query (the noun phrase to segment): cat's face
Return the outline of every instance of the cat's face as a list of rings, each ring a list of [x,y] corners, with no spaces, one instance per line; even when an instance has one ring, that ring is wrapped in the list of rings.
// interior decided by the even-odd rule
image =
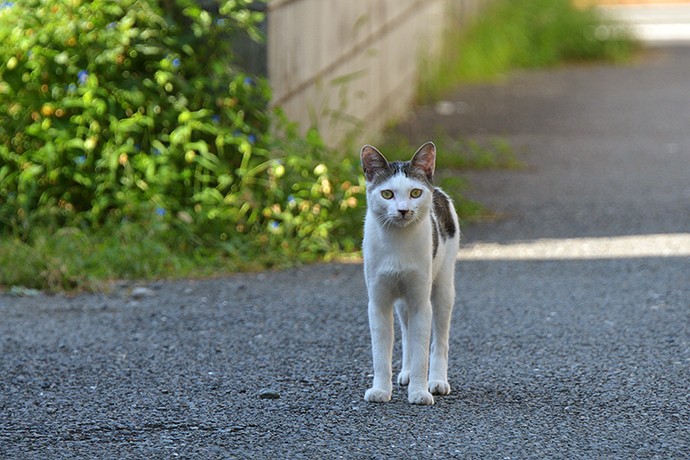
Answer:
[[[419,149],[410,161],[404,162],[388,162],[382,154],[372,146],[363,147],[361,153],[361,159],[367,182],[367,202],[368,208],[382,226],[386,228],[390,226],[403,227],[422,219],[429,214],[432,204],[433,190],[432,181],[435,162],[435,146],[431,143],[427,143]]]
[[[431,204],[432,192],[426,184],[399,173],[392,176],[367,193],[368,206],[384,228],[393,225],[400,227],[404,227],[428,215]]]

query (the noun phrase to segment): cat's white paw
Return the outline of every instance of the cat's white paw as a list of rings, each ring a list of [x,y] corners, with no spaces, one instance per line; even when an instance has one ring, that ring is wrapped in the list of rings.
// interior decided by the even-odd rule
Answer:
[[[437,395],[448,395],[451,391],[450,385],[447,381],[439,380],[433,380],[429,381],[428,388],[431,393]]]
[[[388,402],[391,398],[391,392],[375,388],[369,388],[365,393],[364,399],[369,402],[374,402],[379,403]]]
[[[409,393],[408,398],[409,403],[413,404],[424,405],[430,405],[434,404],[434,399],[431,393],[427,391],[417,391],[415,392]]]
[[[398,378],[398,384],[404,386],[409,384],[410,378],[410,371],[406,371],[404,370],[399,373]]]

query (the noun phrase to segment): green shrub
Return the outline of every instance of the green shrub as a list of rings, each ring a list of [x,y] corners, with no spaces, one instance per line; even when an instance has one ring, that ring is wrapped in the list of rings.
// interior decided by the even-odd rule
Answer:
[[[236,258],[251,260],[261,253],[276,252],[266,260],[312,260],[342,248],[353,248],[358,236],[347,231],[362,191],[361,185],[344,181],[358,176],[355,165],[345,162],[330,165],[329,152],[314,132],[305,140],[269,109],[270,90],[265,79],[250,76],[233,66],[232,37],[241,32],[258,38],[255,26],[261,15],[247,10],[245,1],[221,1],[215,14],[202,9],[194,0],[29,0],[0,3],[0,142],[0,233],[30,244],[37,234],[64,227],[96,230],[134,222],[141,228],[155,228],[155,239],[178,251],[217,248]]]
[[[104,0],[91,2],[34,0],[10,4],[2,10],[0,63],[0,115],[5,121],[0,128],[1,173],[3,201],[0,219],[21,232],[32,224],[32,219],[53,219],[58,226],[84,218],[90,225],[101,225],[109,216],[135,218],[152,211],[171,213],[185,211],[196,218],[208,218],[214,203],[206,190],[213,188],[223,195],[247,180],[265,152],[259,136],[268,130],[267,104],[270,95],[266,84],[232,69],[226,61],[231,56],[221,37],[228,28],[223,22],[237,12],[231,9],[215,18],[190,2],[180,2],[168,12],[154,1]],[[251,28],[251,23],[233,23]]]

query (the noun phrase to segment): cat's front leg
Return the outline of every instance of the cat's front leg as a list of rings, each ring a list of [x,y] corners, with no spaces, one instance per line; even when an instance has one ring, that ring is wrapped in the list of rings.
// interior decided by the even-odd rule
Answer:
[[[432,313],[430,300],[414,303],[415,307],[409,312],[408,325],[408,352],[410,355],[410,378],[408,390],[408,401],[413,404],[427,405],[434,404],[434,399],[432,395],[428,390],[429,347],[431,332]]]
[[[370,300],[368,310],[371,336],[374,373],[374,378],[372,387],[365,392],[364,400],[371,402],[386,402],[391,399],[392,387],[392,354],[394,333],[393,307],[392,302],[382,301]]]

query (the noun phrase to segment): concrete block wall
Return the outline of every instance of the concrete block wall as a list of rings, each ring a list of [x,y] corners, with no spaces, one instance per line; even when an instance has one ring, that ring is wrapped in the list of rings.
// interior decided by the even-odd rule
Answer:
[[[404,115],[412,104],[421,63],[428,61],[440,51],[443,34],[447,27],[456,27],[478,13],[482,6],[492,0],[271,0],[268,5],[268,74],[273,90],[273,104],[282,107],[290,119],[298,122],[302,128],[317,127],[328,144],[336,147],[353,136],[363,139],[379,132],[389,122]]]

